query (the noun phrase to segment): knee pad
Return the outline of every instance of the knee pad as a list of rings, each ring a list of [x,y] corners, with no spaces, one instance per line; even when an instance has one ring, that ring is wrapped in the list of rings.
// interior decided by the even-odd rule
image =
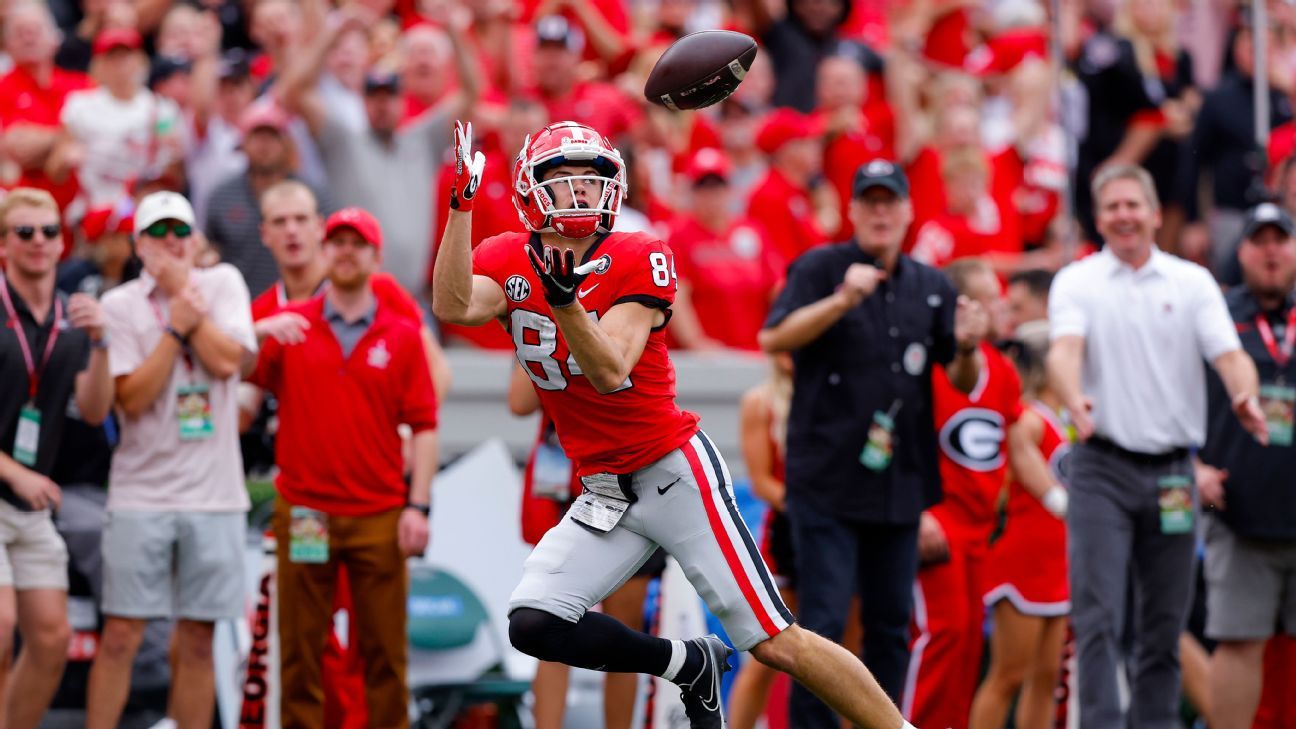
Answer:
[[[541,660],[555,662],[562,662],[563,646],[566,634],[576,626],[574,624],[550,613],[538,609],[524,607],[514,610],[509,617],[509,637],[512,644],[517,650]]]

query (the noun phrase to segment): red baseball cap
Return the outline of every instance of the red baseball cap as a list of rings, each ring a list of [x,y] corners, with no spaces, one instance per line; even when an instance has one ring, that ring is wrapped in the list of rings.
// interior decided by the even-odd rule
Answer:
[[[122,233],[130,234],[133,230],[133,213],[129,207],[120,204],[116,206],[97,208],[87,212],[81,222],[81,231],[87,241],[92,243],[96,242],[107,234]]]
[[[973,50],[965,59],[963,69],[967,72],[979,77],[983,77],[1008,73],[1026,60],[1032,58],[1048,59],[1048,39],[1045,32],[1036,28],[1023,28],[1007,30],[993,37],[983,45]]]
[[[143,40],[138,31],[133,28],[110,28],[100,32],[93,41],[92,52],[96,56],[118,48],[125,48],[131,50],[140,50],[143,45]]]
[[[706,177],[716,177],[727,182],[730,178],[731,168],[726,155],[718,149],[707,147],[698,150],[689,160],[685,169],[685,174],[690,183],[695,185]]]
[[[349,228],[353,230],[376,249],[381,250],[382,246],[382,233],[380,224],[368,211],[358,207],[348,207],[335,212],[327,218],[325,225],[325,239],[330,238],[335,231],[344,228]]]
[[[822,124],[815,119],[789,108],[778,108],[767,116],[757,135],[756,144],[761,151],[768,155],[774,154],[786,144],[792,141],[816,137],[822,133]]]

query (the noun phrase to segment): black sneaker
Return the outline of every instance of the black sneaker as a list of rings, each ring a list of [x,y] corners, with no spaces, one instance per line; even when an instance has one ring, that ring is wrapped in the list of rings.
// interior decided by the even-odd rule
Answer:
[[[690,722],[690,729],[724,729],[727,725],[722,711],[721,692],[721,680],[724,673],[730,669],[728,660],[736,652],[713,634],[687,641],[702,649],[704,663],[700,675],[690,685],[681,685],[681,699]]]

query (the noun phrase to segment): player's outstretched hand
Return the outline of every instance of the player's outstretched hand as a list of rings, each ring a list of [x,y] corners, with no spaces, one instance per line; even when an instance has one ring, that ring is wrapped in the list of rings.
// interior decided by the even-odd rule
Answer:
[[[545,298],[552,308],[565,308],[575,302],[577,289],[588,275],[577,272],[574,252],[569,249],[560,249],[550,246],[545,246],[541,254],[532,245],[525,245],[528,259],[545,289]]]
[[[450,196],[450,205],[452,209],[464,212],[471,211],[476,194],[481,182],[485,160],[483,153],[472,151],[472,123],[455,122],[455,177]]]

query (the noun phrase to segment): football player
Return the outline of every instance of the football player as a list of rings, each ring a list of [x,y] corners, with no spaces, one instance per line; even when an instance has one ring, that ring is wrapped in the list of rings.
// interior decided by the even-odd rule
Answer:
[[[852,653],[795,625],[733,500],[731,477],[714,444],[698,427],[697,415],[680,410],[675,401],[675,376],[663,335],[677,287],[673,253],[650,235],[611,233],[626,191],[627,173],[620,154],[594,129],[571,121],[548,125],[527,139],[515,163],[513,201],[529,233],[506,233],[483,241],[474,252],[470,245],[471,210],[485,159],[472,151],[471,126],[456,127],[456,170],[448,223],[438,251],[433,278],[433,310],[440,319],[463,325],[485,325],[497,320],[510,332],[516,351],[585,488],[561,523],[546,533],[525,564],[523,578],[511,597],[509,633],[515,647],[537,658],[595,670],[653,674],[678,684],[693,728],[724,728],[719,685],[732,651],[713,635],[682,641],[652,637],[589,609],[624,582],[659,546],[675,558],[739,650],[750,650],[757,660],[792,675],[855,725],[880,729],[910,726]]]

